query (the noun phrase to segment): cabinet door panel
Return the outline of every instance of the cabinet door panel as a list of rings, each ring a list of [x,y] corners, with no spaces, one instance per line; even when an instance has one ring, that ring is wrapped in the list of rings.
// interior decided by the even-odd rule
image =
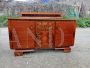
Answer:
[[[72,20],[68,21],[70,20],[66,21],[68,20],[63,20],[56,22],[55,36],[55,47],[64,47],[68,46],[66,47],[74,45],[74,36],[76,24],[73,20],[71,21]]]

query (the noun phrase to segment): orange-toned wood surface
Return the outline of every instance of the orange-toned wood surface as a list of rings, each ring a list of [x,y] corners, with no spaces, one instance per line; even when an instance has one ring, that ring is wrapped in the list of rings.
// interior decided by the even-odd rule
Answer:
[[[39,48],[52,48],[53,46],[54,45],[49,45],[49,30],[51,29],[52,34],[54,34],[55,24],[53,21],[37,21],[36,24],[36,32],[37,36],[41,41],[41,47]],[[53,39],[50,41],[53,42],[55,40]],[[53,35],[52,39],[54,37]]]
[[[33,34],[35,34],[35,24],[34,21],[29,21],[28,19],[26,22],[25,20],[9,20],[8,22],[9,22],[8,25],[9,25],[9,34],[10,36],[9,37],[10,37],[11,49],[31,49],[31,48],[35,48],[35,44],[34,41],[32,38],[29,34],[28,32],[28,28],[33,32]],[[18,40],[19,42],[17,42],[17,40],[15,38],[17,36],[18,37]],[[31,41],[29,42],[29,41]],[[17,44],[18,43],[18,44]]]
[[[55,29],[55,48],[59,48],[59,47],[68,47],[74,45],[74,37],[75,37],[76,21],[75,20],[67,20],[67,21],[66,20],[61,20],[61,21],[56,22],[56,29]],[[61,42],[62,42],[62,43]],[[61,44],[60,44],[61,43]]]
[[[63,17],[64,14],[62,13],[58,13],[52,12],[54,13],[48,12],[22,12],[18,13],[20,14],[24,17]]]
[[[51,19],[53,18],[39,18],[41,17],[33,18],[35,17],[31,18],[30,17],[28,18],[24,17],[22,18],[23,17],[16,19],[8,19],[8,23],[9,35],[10,44],[10,48],[15,50],[15,55],[22,55],[22,50],[26,50],[39,49],[64,49],[64,52],[68,52],[72,50],[71,49],[70,47],[74,45],[75,32],[76,26],[76,21],[74,20],[68,20],[57,18]],[[38,46],[38,41],[41,44],[39,45]],[[32,33],[34,37],[35,36],[33,39],[32,35]],[[36,40],[38,39],[39,41]]]

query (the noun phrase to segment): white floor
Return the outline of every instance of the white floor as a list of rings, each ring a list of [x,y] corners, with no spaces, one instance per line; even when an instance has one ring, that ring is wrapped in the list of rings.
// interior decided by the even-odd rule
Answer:
[[[33,53],[24,54],[24,56],[20,57],[16,57],[13,55],[13,51],[10,50],[9,47],[8,35],[8,31],[7,28],[0,28],[0,68],[90,68],[90,28],[77,28],[76,33],[75,45],[72,49],[72,52],[70,53],[64,53],[61,51],[50,51],[52,50],[44,51],[40,51]]]

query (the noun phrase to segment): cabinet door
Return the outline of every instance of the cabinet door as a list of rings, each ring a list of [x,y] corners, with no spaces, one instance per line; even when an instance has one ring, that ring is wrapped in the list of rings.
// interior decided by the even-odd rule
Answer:
[[[9,33],[12,35],[8,37],[10,37],[10,44],[11,42],[10,46],[11,45],[13,49],[34,49],[35,47],[35,43],[32,37],[28,32],[29,32],[28,29],[31,30],[32,33],[35,34],[35,26],[33,22],[31,21],[27,21],[17,20],[13,20],[13,21],[9,23]]]
[[[75,33],[74,35],[75,31],[76,25],[74,21],[72,20],[60,20],[62,21],[57,21],[56,23],[55,36],[55,47],[65,47],[72,46],[74,43],[74,37]]]

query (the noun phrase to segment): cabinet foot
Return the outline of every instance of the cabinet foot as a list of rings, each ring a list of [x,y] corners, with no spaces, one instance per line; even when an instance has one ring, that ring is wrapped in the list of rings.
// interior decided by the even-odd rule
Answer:
[[[22,56],[23,54],[23,52],[19,51],[16,50],[14,53],[15,56]]]
[[[71,52],[71,48],[69,47],[65,48],[64,49],[64,53],[68,53]]]

